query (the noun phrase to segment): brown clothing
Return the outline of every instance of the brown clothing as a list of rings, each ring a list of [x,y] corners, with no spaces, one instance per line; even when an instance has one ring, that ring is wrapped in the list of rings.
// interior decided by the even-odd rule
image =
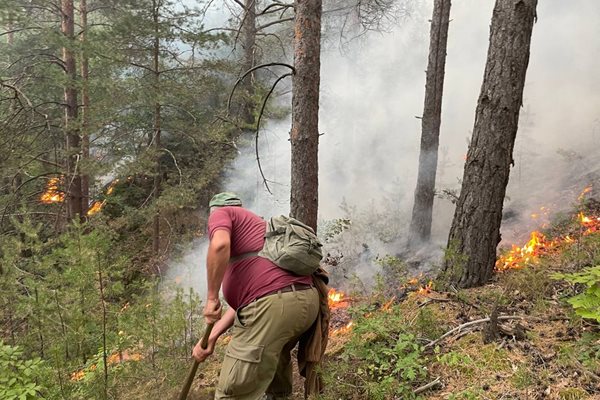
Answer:
[[[304,333],[300,339],[298,351],[298,365],[300,373],[305,379],[305,398],[312,394],[317,394],[322,392],[323,386],[322,379],[317,369],[325,352],[328,341],[329,326],[330,320],[330,311],[328,301],[328,294],[329,288],[327,285],[329,281],[327,273],[320,267],[313,275],[313,282],[319,293],[319,311],[316,321],[309,330]]]

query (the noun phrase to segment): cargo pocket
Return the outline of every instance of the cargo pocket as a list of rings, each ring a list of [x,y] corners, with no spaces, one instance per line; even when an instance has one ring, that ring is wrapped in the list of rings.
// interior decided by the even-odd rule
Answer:
[[[227,396],[238,396],[248,394],[254,391],[259,386],[258,373],[264,347],[236,341],[230,342],[227,348],[218,385],[220,390]]]

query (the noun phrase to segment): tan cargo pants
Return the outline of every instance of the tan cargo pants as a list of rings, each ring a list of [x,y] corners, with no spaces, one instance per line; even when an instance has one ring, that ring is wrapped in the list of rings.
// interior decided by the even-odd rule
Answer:
[[[319,295],[315,288],[274,294],[261,298],[238,310],[234,323],[232,338],[227,347],[215,396],[216,400],[224,399],[253,400],[261,399],[265,392],[277,398],[284,398],[292,393],[292,367],[290,351],[294,348],[301,334],[310,328],[317,316],[319,308]]]

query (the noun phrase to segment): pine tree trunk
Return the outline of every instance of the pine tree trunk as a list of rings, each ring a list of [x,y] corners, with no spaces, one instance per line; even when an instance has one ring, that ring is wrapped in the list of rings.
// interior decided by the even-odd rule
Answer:
[[[89,91],[89,60],[86,52],[87,24],[87,0],[80,0],[81,33],[80,38],[83,48],[81,56],[82,101],[81,114],[82,135],[81,152],[84,163],[89,160],[89,108],[90,104]],[[86,173],[81,176],[82,196],[82,215],[86,217],[89,206],[89,175]]]
[[[255,66],[256,29],[256,0],[245,0],[245,16],[243,25],[244,45],[244,50],[243,73],[249,70]],[[241,114],[244,123],[250,125],[254,124],[253,103],[255,76],[254,71],[245,78],[243,85],[243,89],[245,96]]]
[[[160,4],[153,0],[153,17],[155,32],[153,48],[153,62],[154,84],[154,94],[156,99],[154,106],[154,118],[153,125],[154,135],[153,140],[156,153],[156,167],[153,188],[154,203],[156,210],[153,221],[153,251],[154,255],[158,255],[160,248],[160,211],[158,208],[158,200],[160,196],[161,180],[161,166],[160,162],[161,142],[161,104],[159,100],[160,82],[160,66],[159,62],[160,50],[159,23],[159,10]]]
[[[79,132],[76,126],[78,115],[77,91],[75,84],[77,77],[75,59],[72,49],[68,47],[74,43],[74,13],[73,0],[62,0],[61,6],[62,17],[61,30],[69,45],[63,47],[63,60],[67,79],[64,89],[65,111],[66,150],[67,156],[67,175],[65,181],[65,185],[67,189],[67,193],[68,218],[71,219],[82,216],[81,197],[82,197],[81,186],[81,179],[78,168],[80,148],[80,141]]]
[[[14,33],[13,31],[14,27],[13,22],[14,18],[13,14],[10,10],[8,13],[7,20],[7,24],[6,28],[7,34],[6,42],[9,46],[14,44]]]
[[[426,87],[422,125],[422,132],[417,183],[415,192],[413,209],[409,235],[409,246],[413,249],[430,241],[437,165],[443,89],[450,10],[451,0],[435,0],[431,23],[429,56],[426,77]]]
[[[316,232],[318,204],[318,148],[319,138],[318,123],[319,101],[320,67],[320,39],[322,4],[322,0],[296,0],[295,7],[294,61],[295,71],[293,78],[292,123],[290,135],[291,145],[291,188],[290,215],[311,226]]]
[[[492,275],[496,258],[496,249],[500,239],[500,229],[503,204],[511,166],[514,162],[512,157],[530,51],[531,35],[536,16],[537,0],[497,0],[492,17],[490,42],[482,87],[477,106],[472,140],[467,154],[462,187],[448,239],[448,252],[445,264],[445,274],[448,281],[460,287],[470,287],[484,284]]]

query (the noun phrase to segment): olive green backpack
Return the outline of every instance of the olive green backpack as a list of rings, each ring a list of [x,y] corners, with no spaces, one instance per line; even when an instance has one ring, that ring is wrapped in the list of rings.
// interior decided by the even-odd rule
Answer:
[[[230,258],[229,262],[233,263],[252,256],[259,256],[268,259],[281,268],[289,271],[295,274],[304,276],[313,274],[319,267],[322,256],[321,243],[314,232],[312,228],[293,218],[282,215],[271,217],[267,224],[263,248],[258,252],[254,252],[246,253]]]
[[[314,232],[312,228],[293,218],[282,215],[271,218],[267,223],[267,229],[265,235],[265,242],[263,248],[257,255],[268,259],[280,267],[298,275],[310,275],[319,268],[322,257],[321,243]]]

